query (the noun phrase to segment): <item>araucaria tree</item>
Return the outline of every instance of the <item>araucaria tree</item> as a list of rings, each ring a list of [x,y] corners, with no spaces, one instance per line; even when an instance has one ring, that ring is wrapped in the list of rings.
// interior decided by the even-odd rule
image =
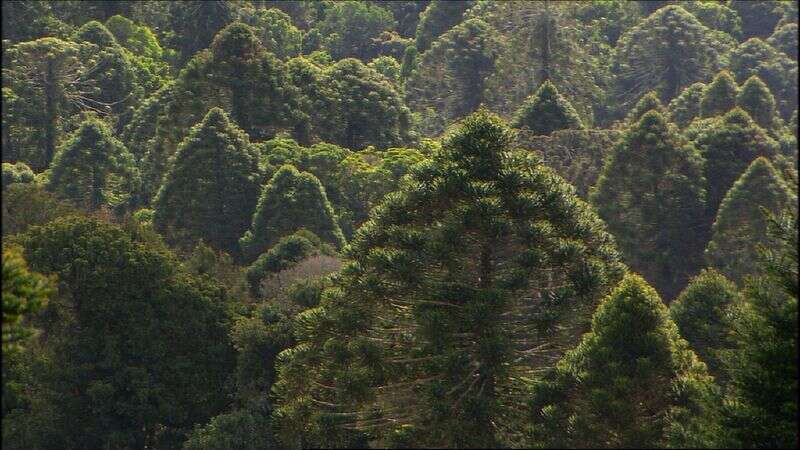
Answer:
[[[658,112],[652,111],[645,114],[640,121],[629,128],[606,162],[590,198],[616,238],[622,252],[632,269],[640,273],[667,299],[673,298],[699,266],[705,242],[703,224],[705,194],[702,173],[702,161],[696,149],[682,139],[675,128]]]
[[[536,93],[527,99],[516,113],[511,125],[516,128],[527,128],[537,135],[548,135],[554,131],[562,129],[584,129],[583,125],[579,116],[569,101],[560,94],[553,83],[547,80],[539,87]]]
[[[153,204],[155,210],[154,225],[177,243],[191,245],[198,239],[202,239],[218,249],[238,255],[238,239],[247,228],[259,194],[262,178],[258,164],[258,157],[250,147],[248,136],[229,120],[228,116],[219,108],[212,108],[200,123],[193,127],[178,149]]]
[[[736,106],[736,99],[738,92],[738,87],[734,78],[730,72],[726,70],[720,72],[705,89],[700,105],[700,116],[706,118],[725,114]]]
[[[312,232],[324,241],[340,248],[344,245],[344,238],[322,184],[312,173],[300,172],[292,165],[283,165],[264,187],[258,200],[249,230],[245,231],[239,242],[243,253],[249,261],[268,250],[283,237],[292,234],[302,228]]]
[[[736,99],[736,105],[746,111],[758,125],[767,130],[775,129],[780,124],[780,119],[777,112],[775,99],[766,84],[755,75],[753,75],[744,83]]]
[[[429,161],[416,165],[400,190],[387,196],[353,238],[347,255],[350,259],[332,289],[326,291],[319,307],[305,311],[297,318],[299,345],[281,354],[277,387],[282,431],[290,436],[302,429],[302,445],[353,446],[359,432],[368,431],[380,446],[443,447],[494,447],[513,443],[522,432],[525,379],[576,342],[596,304],[622,276],[623,270],[610,235],[588,205],[578,199],[571,187],[527,152],[511,152],[511,130],[497,117],[482,109],[464,119]]]
[[[52,164],[52,171],[49,177],[48,189],[82,207],[92,210],[105,206],[116,208],[125,207],[138,187],[139,175],[133,156],[121,142],[113,137],[112,129],[103,121],[93,117],[83,122],[70,138],[59,149]]]
[[[726,193],[754,159],[760,156],[772,157],[778,152],[778,144],[742,110],[737,108],[722,116],[720,120],[709,127],[695,139],[695,144],[705,160],[704,173],[707,189],[707,226],[712,223],[722,200]]]
[[[653,288],[637,275],[627,275],[620,285],[600,306],[594,316],[591,332],[584,336],[580,345],[569,353],[534,386],[530,403],[531,413],[530,444],[547,448],[640,448],[713,446],[716,425],[708,401],[712,390],[713,380],[669,317],[668,310]]]
[[[765,240],[767,236],[767,217],[765,212],[776,214],[796,203],[797,199],[796,194],[791,191],[781,176],[766,158],[760,157],[754,161],[736,182],[722,201],[712,231],[712,238],[706,250],[706,258],[709,265],[716,268],[736,282],[742,282],[745,276],[755,274],[758,267],[758,246],[775,244]]]
[[[715,378],[717,382],[724,381],[725,374],[721,360],[721,350],[732,347],[732,343],[729,338],[731,311],[740,304],[741,298],[736,285],[720,273],[708,268],[692,279],[688,285],[670,305],[670,313],[682,337],[687,340],[700,359],[707,364],[709,371]]]

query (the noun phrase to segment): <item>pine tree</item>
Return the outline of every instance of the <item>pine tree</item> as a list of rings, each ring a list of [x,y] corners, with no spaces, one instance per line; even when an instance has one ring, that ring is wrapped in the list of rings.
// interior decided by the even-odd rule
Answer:
[[[105,206],[120,208],[128,206],[132,196],[138,188],[139,176],[133,156],[121,142],[113,137],[113,132],[105,122],[95,118],[90,118],[85,121],[59,149],[53,162],[48,184],[48,189],[82,207],[92,210]]]
[[[700,133],[695,140],[695,144],[705,159],[704,172],[707,194],[707,212],[706,219],[709,227],[716,215],[721,202],[726,193],[754,159],[760,156],[772,157],[778,152],[778,144],[766,134],[764,130],[754,123],[747,113],[738,108],[731,111]]]
[[[699,267],[705,241],[702,224],[705,198],[702,174],[702,160],[695,148],[685,142],[658,111],[650,111],[628,129],[606,163],[590,198],[616,237],[622,252],[632,269],[642,274],[666,298],[671,299]]]
[[[516,128],[527,128],[537,135],[550,135],[554,130],[567,129],[584,129],[583,125],[579,116],[568,100],[560,94],[555,86],[548,80],[543,83],[533,96],[529,97],[516,113],[511,125]]]
[[[155,210],[154,225],[170,239],[183,245],[193,245],[194,241],[201,238],[216,248],[234,254],[238,254],[238,238],[246,230],[257,200],[262,177],[258,164],[258,157],[250,146],[248,136],[229,120],[228,116],[220,108],[212,108],[201,122],[193,127],[178,149],[153,204]]]
[[[585,334],[579,346],[571,351],[534,386],[530,402],[531,414],[530,439],[534,445],[549,448],[636,448],[713,446],[715,431],[714,417],[707,402],[712,390],[713,380],[679,333],[657,293],[639,276],[630,273],[601,304],[594,315],[591,332]]]
[[[798,407],[798,363],[797,359],[798,313],[798,243],[797,210],[771,220],[768,230],[769,240],[777,244],[763,250],[761,263],[763,275],[748,281],[744,293],[744,303],[735,317],[732,336],[736,345],[725,360],[730,379],[730,393],[726,403],[727,428],[735,438],[739,448],[792,448],[798,445],[797,415]]]
[[[650,91],[640,99],[626,117],[625,122],[632,124],[638,123],[642,116],[650,110],[655,110],[664,115],[666,115],[666,111],[655,91]]]
[[[735,284],[714,269],[705,269],[692,279],[687,286],[669,307],[672,319],[676,324],[682,337],[686,339],[702,361],[706,363],[710,372],[718,382],[725,380],[726,375],[723,371],[720,350],[731,348],[729,337],[731,311],[741,303],[741,297]]]
[[[312,173],[298,171],[293,165],[284,165],[274,174],[269,183],[264,186],[252,217],[252,224],[239,241],[243,254],[250,260],[269,249],[283,237],[292,234],[302,228],[314,233],[325,242],[332,244],[337,248],[342,248],[345,242],[332,207],[329,202],[323,186]]]
[[[526,419],[520,416],[522,380],[543,364],[536,352],[554,356],[576,339],[597,301],[621,278],[623,268],[601,221],[562,179],[527,152],[509,153],[512,131],[497,117],[482,109],[468,117],[454,130],[430,162],[418,164],[400,190],[387,196],[356,234],[346,255],[350,258],[335,286],[324,293],[321,306],[298,315],[299,344],[282,355],[276,387],[280,400],[278,408],[284,432],[303,429],[305,445],[352,445],[359,432],[368,430],[381,446],[403,441],[414,447],[507,446],[510,430],[520,431]]]
[[[689,86],[682,91],[680,95],[671,101],[668,106],[669,119],[681,129],[689,125],[692,121],[700,115],[700,105],[706,86],[705,84],[698,82]]]
[[[796,58],[792,58],[776,49],[760,38],[752,38],[740,44],[730,52],[728,68],[736,77],[737,82],[742,83],[753,75],[757,75],[769,88],[778,103],[779,112],[784,119],[789,117],[792,111],[798,108],[798,64]]]
[[[729,71],[720,71],[708,85],[705,90],[700,105],[700,116],[706,118],[714,116],[723,115],[735,107],[738,91],[738,87],[732,75]]]
[[[761,208],[773,214],[778,213],[796,202],[796,194],[792,193],[772,164],[764,156],[754,160],[729,191],[721,203],[713,228],[712,238],[706,250],[706,258],[709,265],[714,267],[734,281],[741,283],[746,275],[756,274],[758,257],[757,248],[772,242],[763,240],[767,230],[767,218]]]
[[[779,121],[779,117],[777,114],[775,99],[767,86],[756,75],[749,77],[743,85],[736,99],[736,105],[746,111],[758,125],[767,130],[772,130],[778,127]]]

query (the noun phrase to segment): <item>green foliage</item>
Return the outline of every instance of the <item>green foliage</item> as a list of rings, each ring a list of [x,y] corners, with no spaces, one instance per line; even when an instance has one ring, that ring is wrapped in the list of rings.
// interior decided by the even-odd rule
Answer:
[[[784,53],[791,58],[798,56],[798,27],[797,23],[787,23],[775,29],[774,33],[767,39],[767,43]]]
[[[54,281],[38,273],[29,270],[18,246],[3,247],[2,262],[2,294],[3,312],[2,351],[4,357],[18,350],[20,343],[33,335],[34,330],[24,323],[26,316],[35,313],[43,307],[53,292]]]
[[[554,131],[564,129],[580,129],[584,128],[579,116],[568,100],[560,94],[555,86],[549,81],[545,81],[538,89],[535,94],[525,101],[515,115],[511,125],[516,128],[526,128],[539,135],[549,135]]]
[[[616,238],[623,254],[632,269],[642,274],[666,298],[672,299],[699,267],[705,238],[702,225],[705,199],[702,159],[695,148],[678,135],[677,131],[658,111],[650,111],[626,131],[620,142],[608,157],[590,199]]]
[[[638,275],[627,275],[617,288],[599,306],[593,318],[591,332],[585,335],[578,347],[568,353],[541,381],[534,385],[529,407],[531,411],[530,438],[535,445],[548,448],[556,447],[634,448],[713,446],[716,430],[710,401],[713,390],[713,379],[707,374],[706,369],[679,334],[658,294]]]
[[[312,173],[300,172],[292,165],[285,165],[280,168],[263,188],[252,218],[252,224],[239,241],[243,253],[249,260],[269,249],[283,237],[291,234],[302,228],[312,232],[325,242],[331,243],[340,249],[344,244],[344,238],[324,189],[320,182]]]
[[[777,244],[765,250],[763,275],[749,280],[744,291],[744,303],[735,318],[732,337],[736,345],[734,350],[730,352],[726,361],[730,377],[731,391],[726,402],[727,427],[743,448],[791,447],[797,444],[798,379],[797,346],[798,326],[797,322],[798,272],[797,210],[771,220],[769,231],[770,239]]]
[[[758,257],[757,249],[761,246],[769,246],[774,243],[763,239],[766,235],[768,221],[763,209],[772,214],[776,214],[796,203],[797,195],[790,190],[773,166],[765,157],[759,157],[753,161],[724,197],[713,226],[712,238],[706,250],[707,263],[738,283],[742,282],[746,276],[756,274]]]
[[[2,165],[2,188],[4,191],[6,187],[13,183],[29,183],[34,182],[34,174],[28,165],[22,162],[18,162],[14,164],[3,162]]]
[[[15,183],[3,189],[2,214],[2,236],[6,237],[27,231],[31,226],[42,225],[56,218],[74,214],[76,210],[73,206],[58,198],[52,193],[46,190],[45,185],[38,183]]]
[[[247,269],[247,279],[253,296],[258,297],[259,286],[262,280],[267,276],[290,268],[306,258],[319,252],[319,238],[308,232],[304,233],[300,230],[294,234],[282,237],[275,245],[266,252],[260,255]],[[312,239],[305,238],[305,233],[310,234]]]
[[[719,121],[712,122],[708,128],[700,132],[695,140],[695,144],[700,151],[705,160],[704,175],[707,185],[707,217],[710,225],[716,215],[721,202],[726,193],[753,160],[760,156],[772,157],[777,153],[778,147],[776,142],[768,136],[764,130],[754,123],[747,113],[737,108],[724,115]]]
[[[641,98],[631,110],[625,118],[625,122],[632,124],[638,123],[642,116],[646,113],[652,110],[655,110],[661,114],[666,116],[666,111],[659,99],[655,91],[650,91]]]
[[[173,32],[171,42],[172,46],[178,50],[181,63],[186,62],[197,52],[208,47],[215,35],[233,19],[233,13],[229,2],[222,0],[191,0],[172,3],[169,4],[169,17],[170,27]]]
[[[736,77],[737,82],[742,83],[751,76],[755,75],[765,82],[778,101],[778,107],[782,117],[788,118],[792,111],[797,109],[797,75],[798,67],[797,62],[759,38],[752,38],[739,45],[729,55],[729,69]]]
[[[745,39],[758,36],[765,37],[769,35],[774,29],[781,17],[781,11],[779,7],[780,1],[769,1],[755,2],[744,0],[730,0],[729,7],[735,11],[741,19],[742,23],[742,32]]]
[[[290,17],[285,13],[275,8],[270,8],[266,9],[258,9],[251,11],[239,20],[253,27],[257,36],[266,50],[276,55],[278,58],[285,59],[299,55],[301,50],[302,36],[302,32],[294,26]]]
[[[193,127],[178,149],[153,204],[155,210],[154,223],[157,229],[161,231],[171,240],[182,245],[191,245],[200,237],[219,250],[238,255],[238,239],[247,228],[257,200],[262,179],[257,156],[250,146],[248,136],[232,122],[220,108],[212,108],[202,121]]]
[[[113,132],[106,123],[98,119],[87,119],[60,148],[53,161],[52,168],[47,185],[48,189],[77,205],[90,210],[95,210],[105,206],[115,210],[121,210],[129,206],[132,196],[138,188],[139,176],[133,157],[124,145],[113,136]]]
[[[685,88],[678,97],[674,98],[669,104],[667,108],[670,121],[674,123],[681,129],[686,127],[696,118],[700,116],[700,104],[707,85],[699,82],[691,85]]]
[[[732,75],[729,71],[724,70],[717,74],[711,82],[706,87],[700,103],[700,117],[706,118],[725,114],[736,106],[736,101],[739,89]]]
[[[398,84],[400,76],[400,65],[394,57],[388,56],[381,56],[374,59],[368,63],[368,66],[382,75],[394,85]]]
[[[512,133],[500,119],[482,109],[461,122],[430,161],[415,165],[399,191],[387,196],[353,238],[347,254],[350,260],[316,308],[302,312],[295,321],[299,344],[280,355],[276,388],[281,429],[291,443],[302,429],[304,446],[358,446],[359,431],[366,431],[382,446],[400,432],[408,446],[505,446],[516,438],[510,433],[522,426],[522,418],[505,414],[509,408],[521,406],[517,389],[543,362],[526,350],[556,340],[558,349],[575,341],[596,303],[625,271],[601,222],[562,179],[526,153],[509,153]],[[559,353],[555,348],[544,352],[551,356]]]
[[[207,425],[195,429],[188,437],[182,448],[184,450],[226,450],[230,449],[253,450],[276,448],[276,443],[271,431],[272,423],[268,412],[243,409],[215,416]]]
[[[104,25],[97,21],[93,20],[86,23],[75,31],[75,40],[79,42],[82,41],[86,41],[96,45],[101,48],[114,47],[118,44],[114,36]]]
[[[768,87],[755,75],[747,79],[743,85],[736,99],[736,105],[746,111],[758,125],[767,130],[773,130],[779,127],[780,121],[776,108],[776,103],[774,98]]]
[[[721,350],[728,349],[732,346],[728,336],[732,311],[741,304],[741,296],[735,284],[714,269],[705,269],[691,279],[688,285],[669,306],[672,319],[677,326],[681,336],[686,339],[702,361],[706,363],[710,372],[718,382],[725,381],[726,376],[721,359]]]
[[[692,14],[704,25],[712,29],[721,31],[737,39],[741,38],[742,32],[742,21],[737,12],[721,2],[706,1],[700,0],[701,1],[680,2],[679,4]]]
[[[147,441],[161,447],[176,447],[175,440],[197,423],[203,423],[227,404],[224,383],[232,368],[232,349],[226,335],[225,291],[210,280],[193,277],[176,270],[178,264],[172,256],[134,241],[120,228],[84,218],[58,220],[31,230],[20,240],[32,271],[58,275],[59,294],[50,300],[40,327],[46,337],[28,359],[32,389],[26,393],[28,405],[14,411],[10,422],[4,418],[4,444],[11,442],[13,447],[64,448],[143,447]],[[6,431],[13,431],[17,436],[6,441]]]
[[[50,36],[61,38],[67,38],[71,33],[71,27],[55,16],[52,4],[44,1],[26,2],[20,1],[2,2],[2,39],[14,42],[28,41]]]
[[[462,0],[450,1],[432,0],[420,15],[415,35],[416,47],[421,54],[429,49],[434,41],[440,36],[460,23],[463,19],[464,13],[476,2]]]
[[[657,11],[626,32],[620,39],[617,46],[612,73],[614,77],[613,97],[620,102],[621,111],[625,111],[637,99],[646,92],[654,90],[663,103],[671,101],[686,87],[695,82],[705,80],[720,69],[722,62],[721,57],[733,44],[733,39],[723,33],[712,30],[705,26],[679,5],[669,5]]]
[[[385,9],[367,2],[358,1],[356,2],[335,2],[330,9],[326,10],[324,19],[318,24],[318,29],[324,37],[324,49],[336,60],[346,58],[357,58],[364,61],[368,61],[378,55],[378,51],[375,40],[382,32],[393,29],[396,24],[392,14]]]

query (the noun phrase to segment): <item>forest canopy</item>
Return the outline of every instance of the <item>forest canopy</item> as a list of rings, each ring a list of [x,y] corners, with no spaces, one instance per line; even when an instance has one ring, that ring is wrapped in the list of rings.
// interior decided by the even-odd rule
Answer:
[[[349,1],[194,0],[178,1],[13,0],[2,2],[2,80],[3,446],[10,449],[147,448],[195,450],[341,448],[798,448],[798,143],[798,3],[792,0],[578,1],[483,0]]]

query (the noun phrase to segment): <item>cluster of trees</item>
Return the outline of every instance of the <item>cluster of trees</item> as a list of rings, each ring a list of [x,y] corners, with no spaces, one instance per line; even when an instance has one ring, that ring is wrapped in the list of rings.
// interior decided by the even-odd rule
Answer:
[[[495,447],[797,447],[797,43],[798,7],[792,1],[367,1],[213,1],[11,1],[3,3],[2,164],[3,305],[3,445],[12,448],[114,448]]]

